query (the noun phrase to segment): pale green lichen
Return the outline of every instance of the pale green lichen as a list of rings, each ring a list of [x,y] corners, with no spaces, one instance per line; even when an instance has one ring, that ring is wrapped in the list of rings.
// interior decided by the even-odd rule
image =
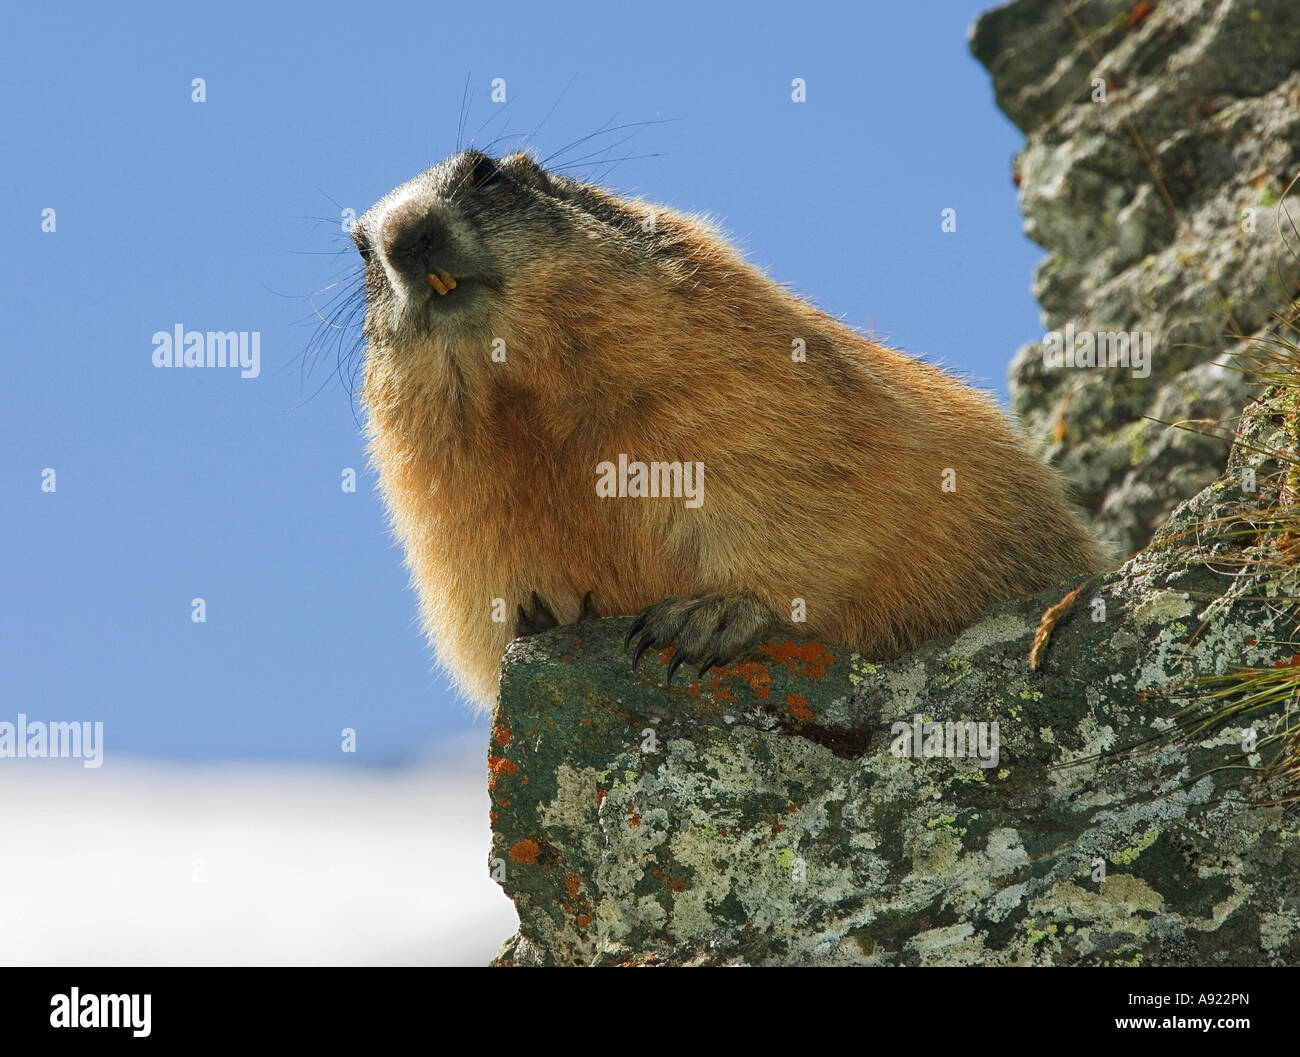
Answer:
[[[1115,863],[1121,865],[1128,865],[1135,861],[1141,853],[1153,844],[1159,835],[1159,830],[1154,826],[1149,828],[1135,844],[1115,854],[1112,858]]]
[[[879,675],[880,670],[878,666],[864,660],[859,653],[851,653],[850,658],[850,671],[848,677],[850,684],[855,687],[861,684],[864,679],[873,679]]]

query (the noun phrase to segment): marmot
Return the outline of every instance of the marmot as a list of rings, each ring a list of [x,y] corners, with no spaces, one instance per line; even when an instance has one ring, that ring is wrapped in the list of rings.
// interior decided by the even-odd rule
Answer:
[[[1026,451],[992,399],[935,367],[872,341],[767,278],[700,219],[547,171],[522,152],[498,160],[472,149],[452,156],[388,194],[360,219],[352,233],[364,261],[367,344],[364,389],[371,454],[421,600],[423,623],[441,660],[477,704],[492,707],[505,648],[516,632],[589,615],[637,614],[638,649],[674,647],[670,668],[728,663],[764,637],[805,633],[879,658],[972,623],[986,606],[1104,566],[1104,554],[1075,517],[1054,473]]]

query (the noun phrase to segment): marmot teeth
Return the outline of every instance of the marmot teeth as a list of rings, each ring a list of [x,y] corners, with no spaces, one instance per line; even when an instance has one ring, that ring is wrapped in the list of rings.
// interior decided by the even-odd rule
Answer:
[[[441,272],[436,275],[432,273],[427,274],[427,278],[430,285],[440,296],[443,296],[453,289],[457,288],[457,280],[449,273],[445,272]]]

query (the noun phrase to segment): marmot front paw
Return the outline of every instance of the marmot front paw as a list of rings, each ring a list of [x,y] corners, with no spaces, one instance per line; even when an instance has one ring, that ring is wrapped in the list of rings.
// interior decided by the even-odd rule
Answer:
[[[745,594],[717,595],[683,599],[671,597],[650,606],[633,622],[625,638],[625,648],[641,632],[633,658],[634,669],[647,649],[673,647],[675,651],[668,667],[667,681],[671,682],[677,667],[688,661],[699,666],[701,676],[711,667],[729,662],[746,650],[759,635],[772,625],[772,617],[767,607],[752,595]]]

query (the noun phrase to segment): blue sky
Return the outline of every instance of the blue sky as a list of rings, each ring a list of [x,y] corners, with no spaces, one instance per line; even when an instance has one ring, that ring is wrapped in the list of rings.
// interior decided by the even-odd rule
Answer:
[[[755,263],[831,312],[909,351],[955,368],[1005,400],[1005,369],[1016,347],[1043,330],[1027,286],[1040,251],[1024,237],[1009,171],[1022,137],[995,108],[987,75],[966,52],[966,29],[988,0],[858,4],[450,5],[17,5],[8,9],[0,110],[7,160],[0,177],[5,202],[6,384],[0,397],[3,593],[0,615],[0,719],[103,720],[107,766],[115,753],[188,759],[311,760],[348,766],[398,762],[483,721],[453,697],[415,625],[416,603],[373,486],[348,390],[321,365],[305,377],[301,357],[329,295],[311,296],[348,275],[353,262],[339,210],[362,211],[384,193],[455,149],[460,121],[480,146],[502,133],[524,134],[542,156],[613,124],[646,123],[570,150],[567,161],[610,147],[619,164],[570,172],[718,219]],[[261,332],[261,375],[154,369],[152,334],[174,328]],[[339,752],[340,728],[357,729],[357,754]],[[342,468],[359,470],[356,494],[340,491]],[[940,232],[941,209],[957,209],[957,233]],[[806,78],[808,102],[791,103],[792,78]],[[506,79],[505,107],[488,98],[493,78]],[[191,622],[191,598],[206,599],[207,623]],[[206,79],[207,102],[191,102],[192,78]],[[57,471],[57,492],[41,492],[43,468]],[[44,208],[56,209],[56,232],[41,232]]]

